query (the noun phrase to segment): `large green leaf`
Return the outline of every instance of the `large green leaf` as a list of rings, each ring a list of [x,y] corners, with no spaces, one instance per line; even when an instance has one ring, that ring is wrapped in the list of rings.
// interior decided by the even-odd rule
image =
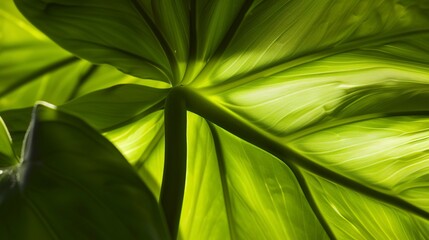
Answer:
[[[89,59],[97,63],[112,63],[124,71],[143,78],[162,80],[168,82],[174,73],[170,71],[169,56],[176,62],[174,50],[169,48],[166,40],[160,41],[161,33],[154,28],[154,23],[150,20],[151,16],[142,11],[142,6],[136,1],[112,1],[108,4],[104,1],[78,1],[72,2],[68,1],[56,2],[24,2],[28,6],[26,14],[37,17],[43,12],[52,16],[55,32],[62,32],[63,36],[71,36],[62,39],[60,45],[72,48],[77,55]],[[110,28],[120,29],[119,32],[110,31]],[[183,46],[177,51],[184,54]],[[35,25],[44,25],[43,20]],[[51,38],[57,39],[54,33]],[[180,34],[185,31],[176,31]],[[187,37],[182,37],[183,41]],[[169,54],[167,56],[164,50]]]
[[[164,221],[155,199],[149,190],[139,178],[132,168],[112,144],[79,119],[55,110],[49,106],[37,105],[34,110],[32,122],[26,139],[25,152],[22,163],[14,168],[7,170],[2,174],[0,182],[0,211],[3,219],[7,219],[1,226],[0,235],[2,239],[160,239],[168,239]]]
[[[64,48],[95,63],[106,63],[143,80],[144,88],[133,85],[116,86],[106,89],[97,88],[98,80],[78,98],[60,107],[98,127],[124,153],[159,200],[165,212],[171,235],[183,239],[318,239],[322,238],[357,239],[424,239],[429,229],[428,186],[429,167],[428,163],[429,67],[429,3],[417,0],[334,1],[296,0],[287,1],[265,0],[210,1],[88,0],[83,1],[49,0],[15,0],[22,13],[35,25]],[[147,86],[162,87],[156,81],[176,86],[170,90],[159,90],[159,95]],[[8,111],[3,119],[14,119],[20,112]]]
[[[0,71],[0,94],[1,98],[0,105],[0,111],[33,106],[36,101],[42,100],[61,105],[69,100],[93,91],[119,84],[128,83],[144,83],[156,87],[166,87],[166,84],[134,78],[123,74],[108,65],[96,66],[84,60],[80,60],[58,46],[24,19],[10,0],[0,2],[0,67],[3,71]]]
[[[95,91],[105,89],[120,84],[130,83],[135,84],[144,84],[151,87],[162,88],[168,87],[168,84],[145,79],[140,79],[121,73],[114,68],[106,65],[94,65],[84,60],[80,60],[59,47],[24,19],[15,7],[11,0],[0,1],[0,69],[0,114],[4,119],[8,126],[13,139],[13,146],[17,155],[20,155],[24,135],[30,121],[31,107],[38,101],[43,100],[58,105],[63,104],[69,101]],[[106,127],[115,124],[106,119],[103,125],[92,124],[99,128]],[[77,101],[87,103],[83,109],[90,108],[88,101],[92,97],[87,97]],[[150,104],[155,104],[160,99],[154,99],[155,102],[151,102],[141,108],[148,108]],[[133,112],[127,112],[125,116],[134,117]],[[81,112],[80,116],[84,115],[85,111]],[[70,108],[76,105],[75,101]]]
[[[291,170],[271,155],[214,126],[209,124],[203,119],[193,114],[188,114],[188,148],[189,152],[188,167],[188,184],[186,185],[182,219],[182,239],[282,239],[327,239],[327,236],[301,191],[298,183]],[[194,146],[199,146],[196,150]]]

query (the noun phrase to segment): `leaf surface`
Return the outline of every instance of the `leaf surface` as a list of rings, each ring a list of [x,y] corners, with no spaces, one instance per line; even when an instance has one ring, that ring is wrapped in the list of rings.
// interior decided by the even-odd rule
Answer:
[[[7,127],[4,122],[2,118],[0,118],[0,168],[3,168],[12,166],[18,163],[18,161],[13,150],[11,137]]]
[[[32,122],[26,139],[25,152],[21,165],[9,172],[4,172],[0,182],[1,187],[0,194],[1,198],[0,211],[2,216],[8,219],[1,227],[1,238],[8,239],[26,239],[30,238],[45,239],[94,239],[119,238],[123,237],[127,239],[169,239],[165,229],[165,223],[155,199],[146,186],[134,172],[132,168],[111,143],[102,137],[81,120],[44,105],[37,105],[34,110]]]
[[[115,145],[124,155],[131,164],[133,164],[138,173],[148,186],[154,195],[158,198],[160,194],[160,188],[162,180],[164,161],[164,149],[165,145],[164,128],[164,117],[163,110],[159,110],[146,116],[137,121],[115,129],[108,131],[104,133],[105,137],[115,144]]]
[[[163,107],[163,100],[168,92],[169,90],[153,88],[131,84],[124,84],[93,92],[71,101],[65,104],[60,108],[65,111],[71,113],[80,117],[99,129],[105,129],[122,123],[135,117],[138,119],[151,113]]]
[[[261,150],[223,130],[207,122],[194,114],[188,114],[189,121],[188,126],[189,151],[187,185],[186,184],[183,212],[181,221],[182,239],[195,239],[202,236],[212,237],[219,239],[328,239],[327,235],[309,206],[292,172],[280,161],[268,153]],[[192,148],[197,145],[197,149]]]
[[[429,118],[420,116],[380,118],[354,123],[327,129],[295,141],[294,145],[299,153],[310,158],[331,169],[356,180],[367,186],[403,199],[428,212],[429,208],[427,201],[429,197],[427,193],[429,172],[428,167],[428,157],[429,142],[428,138]]]
[[[0,111],[20,108],[31,107],[38,101],[43,100],[58,105],[93,91],[125,83],[146,84],[155,87],[166,87],[166,84],[135,78],[126,75],[107,65],[94,65],[84,60],[81,60],[59,47],[33,26],[21,15],[11,1],[7,0],[0,3],[0,66],[1,70],[0,75]]]
[[[166,46],[167,43],[157,28],[155,30],[152,18],[138,1],[111,1],[107,5],[105,1],[91,0],[93,1],[77,1],[72,3],[67,1],[47,2],[40,1],[22,2],[28,11],[24,11],[26,15],[39,19],[38,23],[33,23],[39,27],[43,26],[44,17],[39,13],[45,13],[50,16],[55,30],[48,28],[42,29],[49,32],[50,37],[61,42],[60,45],[70,49],[78,55],[97,63],[110,63],[122,70],[142,78],[162,80],[166,82],[170,82],[173,74],[170,70],[168,57],[174,57],[173,50]],[[111,32],[110,28],[120,29],[120,32]],[[59,31],[63,33],[66,38],[58,36]],[[163,50],[167,50],[171,54],[167,55]],[[94,29],[99,34],[94,34]]]
[[[351,238],[356,239],[424,239],[427,235],[429,230],[428,226],[428,222],[405,211],[398,210],[364,195],[355,192],[322,178],[316,176],[312,174],[306,173],[305,175],[311,190],[315,197],[317,203],[338,239],[347,239]]]
[[[145,80],[147,86],[123,85],[100,90],[93,85],[99,91],[85,90],[81,97],[61,107],[98,127],[129,159],[163,205],[178,207],[167,212],[170,230],[179,228],[178,239],[210,239],[318,239],[322,238],[382,239],[386,238],[423,239],[427,234],[429,216],[428,199],[428,150],[427,137],[429,106],[429,6],[425,1],[409,0],[343,1],[222,1],[150,1],[142,0],[114,1],[14,0],[28,19],[61,46],[79,56],[96,63],[107,63],[131,75]],[[167,202],[162,189],[186,189],[171,198],[184,200],[181,208]],[[168,178],[176,174],[182,176],[179,167],[171,176],[163,173],[163,167],[172,165],[185,166],[186,180]],[[177,100],[178,109],[167,109],[164,114],[161,106],[165,98]],[[160,87],[157,81],[176,87],[156,95],[150,86]],[[173,156],[162,151],[164,147],[184,154]],[[187,112],[187,122],[184,126],[181,109]],[[180,223],[174,219],[177,212],[181,213]]]

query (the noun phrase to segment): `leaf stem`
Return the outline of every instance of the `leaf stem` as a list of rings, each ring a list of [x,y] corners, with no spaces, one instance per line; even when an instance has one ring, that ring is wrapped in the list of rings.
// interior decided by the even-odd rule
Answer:
[[[186,114],[186,107],[182,91],[183,87],[178,86],[172,89],[167,97],[165,105],[165,157],[163,177],[160,198],[160,202],[165,214],[168,226],[172,239],[176,239],[178,232],[181,212],[186,178],[187,140],[186,127],[187,121]]]

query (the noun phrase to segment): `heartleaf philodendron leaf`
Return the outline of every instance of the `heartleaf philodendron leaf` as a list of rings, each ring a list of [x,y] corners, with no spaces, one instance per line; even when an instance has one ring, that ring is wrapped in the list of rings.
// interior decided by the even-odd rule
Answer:
[[[72,56],[57,47],[50,52],[37,47],[40,43],[26,36],[35,31],[45,46],[53,46],[51,42],[21,19],[23,28],[16,28],[7,11],[1,11],[7,31],[17,31],[16,37],[0,43],[0,48],[21,49],[15,55],[23,60],[12,63],[13,77],[4,81],[5,91],[16,90],[18,95],[0,95],[0,103],[4,102],[2,117],[13,136],[22,132],[28,121],[28,108],[32,101],[42,99],[58,104],[60,109],[78,117],[100,131],[122,152],[159,201],[165,215],[170,236],[180,239],[428,239],[429,233],[429,3],[424,0],[331,1],[327,0],[212,0],[162,0],[14,0],[18,7],[28,20],[58,44],[72,53],[93,63],[110,65],[129,75],[73,58],[66,68],[49,67],[63,63],[60,56]],[[53,73],[48,85],[22,86],[22,82]],[[38,88],[44,89],[46,95],[30,96]],[[29,49],[37,48],[34,53],[19,47],[22,40]],[[0,63],[4,64],[12,53],[5,56],[0,55]],[[33,62],[43,53],[47,57]],[[72,69],[78,63],[85,67]],[[34,229],[46,229],[35,224]],[[21,61],[31,61],[27,66]]]
[[[35,107],[32,120],[26,140],[22,164],[13,169],[4,173],[0,180],[0,211],[2,218],[7,220],[0,225],[0,239],[7,239],[169,239],[163,217],[154,197],[126,160],[112,144],[81,120],[56,110],[48,105],[39,104]]]

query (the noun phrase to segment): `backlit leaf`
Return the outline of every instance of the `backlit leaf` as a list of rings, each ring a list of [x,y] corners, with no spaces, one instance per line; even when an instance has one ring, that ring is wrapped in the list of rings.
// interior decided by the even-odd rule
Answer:
[[[70,87],[64,85],[56,92],[49,86],[40,91],[61,109],[81,118],[101,131],[129,160],[163,206],[171,236],[182,239],[425,239],[429,232],[428,179],[429,53],[429,4],[423,0],[325,1],[306,0],[276,1],[248,0],[184,1],[114,0],[14,0],[22,13],[35,25],[61,46],[78,56],[97,64],[108,64],[134,77],[110,81],[109,70],[83,62],[95,77],[76,88],[68,99],[61,99],[63,93],[70,96]],[[4,99],[4,118],[12,134],[23,130],[26,110],[10,110],[12,105],[26,107],[35,91],[17,88],[24,100]],[[66,85],[76,78],[65,69],[52,76],[57,79],[63,76]],[[41,68],[32,64],[26,69],[32,77]]]

